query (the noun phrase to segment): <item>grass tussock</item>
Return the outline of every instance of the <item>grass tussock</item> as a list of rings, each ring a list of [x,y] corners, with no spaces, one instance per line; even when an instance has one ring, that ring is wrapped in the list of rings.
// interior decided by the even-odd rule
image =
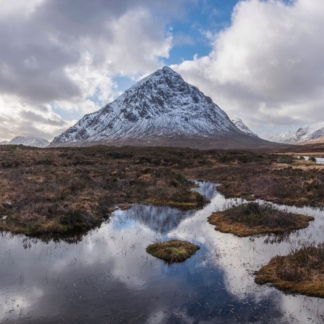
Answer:
[[[168,263],[182,262],[186,260],[191,257],[194,253],[200,249],[200,247],[189,242],[177,240],[173,240],[165,242],[160,242],[152,244],[147,247],[146,251],[153,256],[163,260]]]
[[[253,235],[270,233],[279,234],[294,230],[305,228],[308,226],[310,221],[314,220],[313,217],[290,213],[276,209],[270,204],[260,204],[253,202],[230,208],[222,212],[213,213],[209,218],[209,223],[216,226],[216,230],[225,233],[231,233],[240,237],[244,237]]]
[[[298,293],[309,296],[324,297],[324,243],[317,245],[312,244],[303,246],[302,248],[293,250],[288,256],[276,256],[265,266],[255,273],[256,277],[255,278],[256,283],[263,285],[264,284],[269,283],[281,290],[294,293]]]

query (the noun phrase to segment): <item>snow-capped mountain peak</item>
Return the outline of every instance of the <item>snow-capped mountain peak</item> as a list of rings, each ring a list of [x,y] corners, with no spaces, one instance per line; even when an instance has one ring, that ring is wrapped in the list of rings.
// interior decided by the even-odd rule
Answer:
[[[286,133],[276,136],[269,137],[272,142],[273,141],[280,143],[292,144],[295,143],[304,142],[317,139],[324,137],[324,122],[321,122],[312,124],[308,125],[305,125],[301,127],[295,131],[289,131]]]
[[[180,75],[167,66],[141,80],[119,97],[113,102],[105,106],[98,111],[84,116],[77,124],[53,140],[52,146],[93,143],[110,143],[114,144],[137,143],[145,145],[152,142],[156,144],[162,143],[167,140],[174,144],[176,140],[187,141],[190,147],[190,139],[210,139],[246,136],[246,133],[237,128],[228,117],[226,113],[217,106],[210,98],[206,96],[196,87],[186,83]],[[251,134],[247,135],[252,138]]]
[[[29,136],[23,137],[25,136],[18,136],[9,141],[10,142],[6,141],[2,142],[1,145],[20,145],[36,147],[43,148],[49,145],[49,141],[46,140],[38,137]]]

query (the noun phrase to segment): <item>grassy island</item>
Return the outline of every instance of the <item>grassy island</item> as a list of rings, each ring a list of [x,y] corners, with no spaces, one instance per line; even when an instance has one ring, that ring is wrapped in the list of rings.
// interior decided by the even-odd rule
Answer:
[[[173,240],[165,242],[160,242],[152,244],[147,247],[146,251],[153,256],[163,260],[168,263],[182,262],[186,260],[191,257],[194,253],[200,249],[200,247],[189,242],[177,240]]]
[[[240,237],[252,236],[253,235],[270,233],[279,234],[294,230],[305,228],[308,226],[310,221],[314,220],[313,217],[290,213],[273,208],[271,204],[265,204],[261,205],[252,201],[251,203],[236,206],[221,212],[213,213],[209,218],[209,223],[216,226],[216,230],[225,233],[231,233]]]
[[[277,256],[271,259],[268,265],[264,266],[254,274],[256,275],[255,282],[262,285],[268,283],[281,290],[293,293],[298,293],[309,296],[324,297],[324,243],[317,245],[311,245],[305,246],[298,250],[295,250],[286,256]]]

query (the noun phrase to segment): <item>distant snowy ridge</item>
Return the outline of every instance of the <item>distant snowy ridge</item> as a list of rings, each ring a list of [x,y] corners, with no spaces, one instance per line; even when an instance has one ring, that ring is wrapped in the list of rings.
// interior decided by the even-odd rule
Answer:
[[[256,137],[258,138],[259,136],[251,131],[244,123],[240,118],[234,118],[236,119],[231,119],[231,120],[236,127],[244,133],[251,136]]]
[[[193,146],[194,141],[198,141],[203,145],[209,141],[210,146],[214,146],[215,140],[219,142],[229,140],[233,143],[237,141],[242,141],[246,144],[252,142],[256,142],[256,136],[240,129],[230,120],[226,113],[215,104],[212,99],[206,96],[196,87],[185,82],[181,76],[170,68],[164,67],[140,81],[115,100],[98,111],[84,116],[78,123],[54,139],[50,146],[79,145],[87,145],[87,143],[108,143],[114,145],[130,144],[136,141],[136,145],[170,145]],[[261,140],[257,139],[259,145]]]
[[[318,122],[320,123],[309,124],[311,125],[306,125],[300,128],[296,131],[295,132],[291,131],[288,132],[277,136],[273,136],[269,138],[270,141],[274,141],[274,142],[290,144],[296,143],[305,142],[318,139],[324,137],[324,122]]]
[[[23,136],[19,136],[14,138],[10,141],[4,141],[0,143],[0,145],[21,145],[35,147],[42,148],[46,147],[50,144],[47,140],[37,137],[28,136],[24,137]]]

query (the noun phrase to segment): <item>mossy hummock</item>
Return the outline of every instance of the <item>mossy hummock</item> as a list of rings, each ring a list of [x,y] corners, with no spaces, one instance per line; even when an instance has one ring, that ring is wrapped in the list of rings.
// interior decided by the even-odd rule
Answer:
[[[160,242],[152,244],[147,247],[146,251],[153,256],[163,260],[168,263],[182,262],[186,260],[191,257],[194,253],[200,249],[200,247],[189,242],[178,240],[173,240],[165,242]]]
[[[293,293],[299,293],[304,295],[324,298],[324,244],[305,246],[298,250],[296,250],[286,256],[277,256],[271,259],[269,263],[256,272],[255,282],[261,285],[269,283],[280,290]]]
[[[231,233],[237,236],[242,237],[250,236],[254,235],[271,233],[276,234],[282,234],[294,230],[305,228],[308,226],[310,221],[314,220],[313,217],[281,211],[276,209],[270,204],[260,204],[254,202],[245,204],[231,208],[222,212],[213,213],[208,219],[210,224],[215,225],[215,229],[224,233]]]

